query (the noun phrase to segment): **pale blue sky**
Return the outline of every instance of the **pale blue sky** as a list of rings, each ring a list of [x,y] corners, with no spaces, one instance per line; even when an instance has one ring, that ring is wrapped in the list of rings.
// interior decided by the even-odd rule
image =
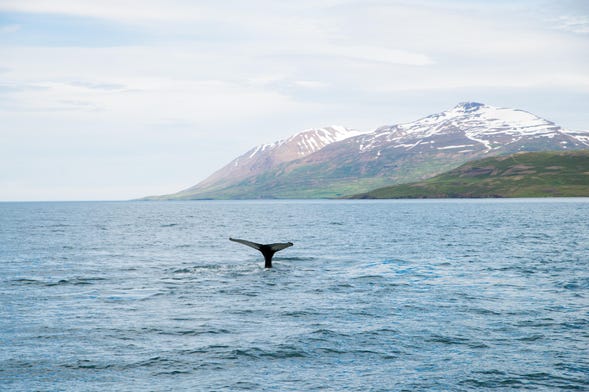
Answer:
[[[254,145],[274,141],[304,129],[335,124],[368,131],[382,125],[409,121],[453,107],[459,101],[474,100],[497,106],[524,109],[571,129],[589,129],[589,1],[440,1],[300,0],[296,1],[60,0],[0,0],[0,200],[94,200],[138,198],[145,195],[170,193],[191,186]]]

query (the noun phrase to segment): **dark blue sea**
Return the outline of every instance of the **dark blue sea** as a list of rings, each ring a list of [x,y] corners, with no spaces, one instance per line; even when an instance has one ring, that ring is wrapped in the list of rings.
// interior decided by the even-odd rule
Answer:
[[[589,390],[589,199],[523,199],[519,200],[354,201],[241,201],[0,203],[0,391],[364,391]],[[264,269],[260,252],[228,240],[229,236],[260,242],[292,241],[294,246],[276,254],[273,269]]]

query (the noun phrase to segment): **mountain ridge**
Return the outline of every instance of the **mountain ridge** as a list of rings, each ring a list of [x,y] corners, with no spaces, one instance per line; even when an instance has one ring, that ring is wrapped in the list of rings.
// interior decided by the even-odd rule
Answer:
[[[191,194],[195,192],[213,192],[222,187],[227,183],[243,180],[260,174],[284,163],[304,157],[317,151],[329,144],[336,142],[361,134],[359,131],[336,125],[326,127],[307,129],[273,143],[257,145],[236,158],[212,174],[204,180],[193,186],[173,195]]]
[[[340,197],[349,194],[360,193],[383,186],[425,179],[456,167],[466,162],[487,156],[504,155],[522,151],[573,150],[589,148],[589,133],[581,131],[569,131],[554,123],[522,110],[496,107],[476,102],[462,102],[451,109],[424,117],[412,122],[383,126],[371,132],[362,133],[341,127],[340,131],[343,135],[340,140],[332,140],[305,154],[280,160],[273,159],[271,153],[284,144],[279,142],[255,147],[233,161],[204,181],[186,190],[159,198],[182,199],[217,198],[223,199]],[[256,157],[256,165],[241,165],[240,159]],[[294,140],[306,130],[283,140]],[[233,171],[234,175],[228,176],[222,171]]]

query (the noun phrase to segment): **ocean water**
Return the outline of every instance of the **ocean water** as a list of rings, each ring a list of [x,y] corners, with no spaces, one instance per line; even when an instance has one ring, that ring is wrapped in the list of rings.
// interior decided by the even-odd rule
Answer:
[[[0,203],[0,391],[242,391],[350,391],[589,390],[589,199],[526,199],[518,200],[354,201],[257,201]],[[260,242],[293,241],[294,246],[276,254],[273,269],[264,269],[261,253],[227,240],[230,236]]]

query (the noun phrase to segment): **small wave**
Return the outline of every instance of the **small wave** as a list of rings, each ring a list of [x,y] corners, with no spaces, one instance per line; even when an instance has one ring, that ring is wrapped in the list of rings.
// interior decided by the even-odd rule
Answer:
[[[532,334],[534,335],[527,336],[520,338],[516,339],[519,341],[526,342],[531,342],[543,339],[544,337],[544,335],[540,334]]]
[[[381,328],[368,331],[367,332],[368,334],[375,335],[380,335],[385,334],[383,335],[395,334],[399,334],[400,332],[399,330],[387,327],[383,327]]]
[[[170,223],[168,224],[164,224],[160,225],[160,227],[165,228],[170,227],[174,227],[180,225],[177,223]]]
[[[543,328],[548,327],[552,328],[555,324],[555,320],[550,318],[544,318],[546,319],[530,320],[526,320],[520,321],[516,323],[516,326],[521,327]]]
[[[343,354],[347,353],[347,351],[342,349],[339,349],[331,347],[322,347],[318,350],[326,354]]]
[[[499,312],[484,308],[470,308],[472,309],[468,309],[468,311],[473,313],[476,314],[488,316],[498,316],[502,314]]]
[[[524,384],[523,382],[516,378],[512,377],[502,377],[498,379],[483,380],[475,379],[468,379],[460,381],[459,384],[476,388],[488,388],[490,389],[514,387],[516,388]]]
[[[51,282],[44,284],[49,287],[54,286],[67,285],[73,282],[69,281],[71,280],[66,279],[62,279],[56,282]],[[85,283],[80,283],[83,284]]]
[[[26,278],[21,278],[10,280],[15,285],[37,285],[49,287],[67,285],[91,285],[98,281],[103,281],[108,279],[104,278],[96,277],[91,277],[87,278],[75,277],[77,278],[61,279],[54,281],[48,281],[36,279]]]
[[[521,388],[537,390],[537,389],[548,390],[586,390],[588,384],[586,380],[582,378],[559,376],[545,372],[537,372],[518,374],[517,373],[509,374],[499,370],[491,370],[487,371],[475,371],[474,373],[482,376],[478,378],[470,378],[459,382],[460,385],[472,387],[479,389],[504,389]]]
[[[434,343],[439,343],[449,345],[461,345],[468,344],[469,340],[465,338],[440,335],[433,335],[431,338],[426,340],[426,341]]]
[[[58,223],[54,224],[46,225],[46,227],[53,228],[59,228],[66,227],[70,227],[70,225],[62,223]]]
[[[157,297],[163,296],[167,293],[161,292],[157,292],[150,294],[142,298],[140,298],[140,301],[147,301]]]
[[[222,266],[215,264],[204,264],[202,265],[197,265],[188,267],[184,267],[178,268],[179,267],[165,269],[167,272],[175,274],[197,273],[200,271],[214,271],[221,270]]]
[[[347,334],[338,332],[328,329],[319,329],[312,332],[308,338],[309,340],[316,341],[337,341],[348,338],[350,336]]]
[[[228,359],[237,359],[241,357],[244,357],[254,359],[260,358],[260,353],[263,351],[257,348],[251,348],[249,349],[237,349],[231,350],[228,354]]]
[[[489,370],[485,370],[477,371],[472,372],[474,373],[486,375],[495,375],[504,376],[507,374],[504,372],[499,370],[493,369]]]
[[[345,283],[337,282],[336,284],[330,285],[330,286],[326,288],[329,292],[338,293],[348,293],[356,287],[356,285],[349,283]]]
[[[314,257],[288,257],[278,256],[274,258],[274,260],[279,261],[311,261],[317,259]]]
[[[66,230],[72,226],[65,224],[55,224],[51,225],[48,225],[44,227],[49,231],[53,233],[62,233],[66,232]]]
[[[271,350],[266,350],[258,347],[254,347],[243,349],[235,349],[230,352],[229,355],[233,359],[242,358],[259,359],[266,358],[277,359],[300,358],[306,358],[308,355],[305,351],[293,346],[285,345],[281,345]]]
[[[364,349],[354,349],[356,350],[351,350],[350,352],[357,355],[382,355],[382,352],[374,350]]]
[[[149,368],[154,367],[158,368],[169,369],[178,370],[178,368],[183,368],[190,364],[184,361],[162,357],[163,356],[155,356],[145,360],[138,361],[127,365],[126,364],[125,368],[142,368],[144,367]],[[160,370],[159,372],[168,371],[166,370]]]
[[[156,372],[152,375],[156,376],[173,375],[187,374],[191,374],[192,372],[193,371],[185,370],[169,370],[171,371],[166,371]]]
[[[46,284],[42,281],[36,279],[22,278],[18,278],[20,279],[15,279],[11,280],[12,283],[16,285],[42,285]]]
[[[260,384],[252,382],[246,381],[238,381],[230,388],[228,389],[233,390],[252,390],[257,391],[265,389]]]
[[[283,345],[278,346],[277,350],[267,351],[262,354],[263,357],[267,357],[275,359],[299,358],[304,358],[309,356],[305,351],[293,346]]]
[[[229,334],[232,332],[228,330],[221,328],[217,329],[213,328],[207,329],[192,329],[186,330],[170,331],[160,330],[157,334],[164,335],[190,336],[196,336],[205,335],[212,334],[210,335]]]
[[[319,314],[318,312],[306,311],[298,310],[300,311],[288,311],[284,312],[281,314],[282,316],[298,318],[298,317],[302,317],[311,315],[315,315]]]
[[[356,276],[351,279],[356,280],[367,280],[372,281],[376,279],[386,279],[386,277],[382,275],[378,274],[363,274],[365,275]]]
[[[589,288],[589,278],[577,278],[567,281],[561,281],[556,283],[556,286],[563,289],[572,291],[585,290]]]
[[[75,277],[77,278],[63,279],[59,280],[58,282],[54,284],[48,283],[47,286],[60,285],[91,285],[96,283],[94,282],[104,281],[108,280],[106,278],[96,277],[87,277],[89,278]]]
[[[584,319],[580,319],[578,320],[571,321],[569,322],[565,322],[560,324],[563,328],[577,330],[585,330],[589,325],[589,320]]]
[[[61,366],[65,368],[74,369],[93,369],[102,370],[112,368],[114,365],[107,363],[98,363],[93,361],[87,360],[79,360],[74,363],[62,364]]]

